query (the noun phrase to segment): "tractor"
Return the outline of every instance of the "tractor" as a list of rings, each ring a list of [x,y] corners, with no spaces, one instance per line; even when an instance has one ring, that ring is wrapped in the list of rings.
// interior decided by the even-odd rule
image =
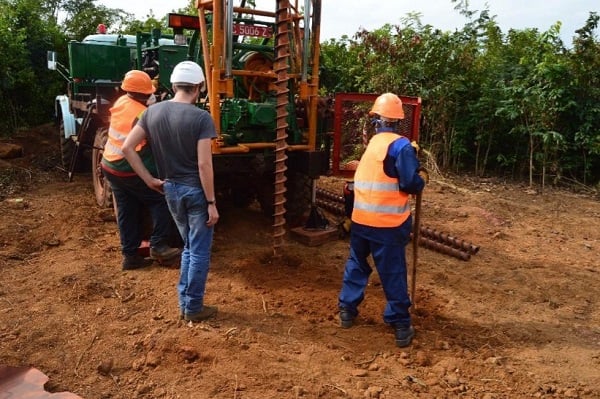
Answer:
[[[66,93],[55,97],[55,116],[59,129],[59,134],[62,166],[68,173],[68,178],[70,182],[75,172],[91,169],[96,200],[99,206],[105,207],[111,205],[111,194],[101,172],[100,163],[110,121],[110,107],[123,93],[120,89],[121,81],[126,72],[132,69],[144,70],[155,80],[158,87],[157,96],[165,99],[170,93],[168,78],[172,69],[178,62],[188,59],[188,46],[176,43],[173,35],[163,35],[158,28],[149,33],[139,32],[135,35],[107,34],[96,34],[90,35],[80,42],[72,41],[68,43],[68,68],[57,61],[56,52],[48,51],[48,68],[59,72],[67,81]]]

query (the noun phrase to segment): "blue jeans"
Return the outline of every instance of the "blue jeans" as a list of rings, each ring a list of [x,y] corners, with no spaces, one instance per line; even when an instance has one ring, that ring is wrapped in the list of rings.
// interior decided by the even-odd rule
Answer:
[[[149,242],[152,247],[167,245],[172,231],[172,219],[164,196],[148,187],[140,177],[134,176],[125,177],[117,176],[103,170],[104,175],[111,187],[118,211],[117,219],[123,256],[134,255],[141,243],[143,233],[144,219],[143,211],[145,207],[150,213],[153,227]]]
[[[180,280],[178,284],[179,305],[182,313],[187,314],[194,314],[202,311],[206,283],[209,269],[213,232],[213,228],[206,225],[208,218],[208,207],[204,193],[201,188],[180,184],[167,180],[164,185],[165,196],[170,210],[184,243],[184,247],[181,257]]]
[[[364,298],[365,291],[372,269],[366,258],[371,254],[378,272],[387,302],[383,316],[384,322],[396,327],[408,327],[411,323],[409,309],[411,302],[408,294],[406,261],[405,256],[405,246],[409,242],[412,223],[410,216],[402,225],[396,228],[377,228],[359,225],[353,223],[351,231],[350,247],[350,256],[346,263],[338,305],[340,309],[346,309],[354,316],[358,315],[357,308]]]

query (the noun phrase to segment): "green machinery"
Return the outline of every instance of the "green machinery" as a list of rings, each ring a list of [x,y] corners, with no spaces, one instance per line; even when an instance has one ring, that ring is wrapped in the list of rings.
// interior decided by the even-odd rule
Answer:
[[[275,0],[273,11],[245,7],[245,3],[198,0],[198,16],[169,14],[168,21],[175,35],[165,36],[158,31],[134,36],[118,35],[91,35],[81,42],[69,42],[69,69],[60,66],[54,53],[48,53],[49,68],[59,70],[68,81],[67,94],[56,96],[56,113],[59,123],[64,166],[71,177],[83,158],[91,158],[96,198],[101,206],[110,204],[110,194],[100,172],[99,163],[107,132],[110,105],[122,94],[119,89],[121,79],[127,71],[134,68],[144,70],[156,81],[158,101],[167,100],[171,96],[169,78],[173,67],[182,60],[194,60],[203,67],[207,80],[207,91],[197,104],[210,112],[217,128],[218,137],[213,143],[215,178],[219,196],[239,206],[246,206],[256,199],[265,214],[273,216],[275,247],[280,246],[284,222],[296,221],[308,212],[314,201],[315,180],[329,170],[329,153],[324,131],[328,123],[321,115],[327,115],[319,107],[318,80],[320,0],[303,0],[302,4],[288,0]]]
[[[274,253],[282,243],[286,224],[296,224],[309,209],[314,210],[315,180],[329,169],[329,159],[324,130],[326,112],[319,108],[320,100],[318,95],[319,75],[321,0],[274,0],[272,10],[247,8],[244,1],[197,0],[203,65],[207,79],[207,106],[217,127],[218,139],[213,141],[213,151],[218,183],[220,174],[227,174],[232,197],[242,204],[256,197],[265,213],[273,216]],[[309,227],[324,227],[324,220],[318,220]]]

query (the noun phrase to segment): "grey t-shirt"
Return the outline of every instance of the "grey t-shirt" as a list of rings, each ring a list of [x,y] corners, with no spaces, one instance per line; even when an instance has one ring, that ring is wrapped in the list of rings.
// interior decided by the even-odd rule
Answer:
[[[157,165],[158,177],[162,179],[168,179],[175,182],[196,187],[201,187],[198,166],[197,141],[201,139],[209,139],[217,137],[215,126],[211,116],[208,112],[196,107],[195,105],[170,101],[165,101],[153,105],[148,108],[138,123],[145,131]]]

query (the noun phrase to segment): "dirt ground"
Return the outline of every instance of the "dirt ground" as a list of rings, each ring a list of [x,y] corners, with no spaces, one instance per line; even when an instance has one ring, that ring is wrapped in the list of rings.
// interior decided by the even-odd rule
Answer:
[[[206,301],[219,306],[218,317],[205,323],[189,324],[179,319],[176,291],[178,269],[157,266],[135,271],[121,272],[117,225],[95,205],[90,175],[79,174],[69,183],[57,168],[56,130],[49,126],[18,134],[12,141],[25,145],[24,157],[0,162],[1,213],[0,234],[0,365],[34,366],[49,376],[48,392],[70,391],[85,399],[174,398],[280,399],[285,398],[600,398],[600,201],[589,195],[547,189],[542,195],[524,186],[497,180],[434,178],[424,193],[422,223],[478,245],[481,250],[467,262],[421,247],[413,319],[417,334],[410,348],[395,348],[392,330],[381,322],[385,298],[375,272],[372,278],[355,327],[346,330],[339,327],[336,304],[349,242],[343,238],[312,248],[289,239],[273,258],[270,221],[254,208],[239,210],[220,203],[221,220],[216,231]],[[344,180],[331,178],[318,182],[340,192]],[[410,264],[412,252],[409,244],[407,256]]]

